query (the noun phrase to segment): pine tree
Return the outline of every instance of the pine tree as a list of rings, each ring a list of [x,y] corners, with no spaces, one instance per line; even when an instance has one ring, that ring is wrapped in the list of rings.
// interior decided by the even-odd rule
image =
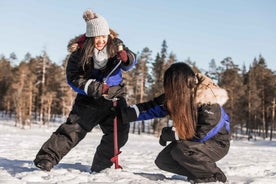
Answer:
[[[225,106],[226,111],[227,111],[231,118],[231,126],[234,127],[238,127],[235,125],[239,125],[241,123],[240,116],[240,107],[241,109],[240,99],[244,94],[243,86],[242,77],[238,72],[239,72],[239,68],[234,63],[230,57],[224,59],[221,63],[224,67],[224,71],[221,75],[221,79],[218,84],[220,86],[226,89],[228,93],[229,99]],[[237,90],[237,89],[241,89],[242,90]],[[242,123],[240,126],[242,127]]]
[[[167,50],[167,44],[165,40],[163,40],[162,44],[161,51],[159,54],[158,52],[154,61],[153,66],[154,78],[153,76],[154,83],[152,89],[154,97],[156,97],[161,94],[163,93],[163,76],[166,68]]]
[[[0,104],[0,109],[1,111],[6,110],[6,114],[10,112],[11,112],[11,98],[8,98],[7,95],[8,90],[10,87],[12,83],[12,67],[9,60],[7,59],[3,56],[0,60],[0,102],[3,102],[1,103]]]

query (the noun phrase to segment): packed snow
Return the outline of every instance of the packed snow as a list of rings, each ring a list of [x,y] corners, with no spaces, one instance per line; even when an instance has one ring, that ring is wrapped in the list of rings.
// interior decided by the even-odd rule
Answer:
[[[144,134],[140,135],[130,133],[128,143],[121,149],[122,153],[119,156],[119,163],[124,169],[115,169],[114,166],[99,173],[94,174],[90,174],[90,168],[94,153],[102,135],[101,130],[96,128],[90,133],[74,148],[49,172],[42,171],[36,168],[33,164],[33,160],[38,151],[43,143],[47,140],[58,125],[52,124],[50,128],[34,126],[23,129],[14,126],[14,122],[1,120],[0,123],[0,184],[61,184],[86,184],[91,183],[102,184],[106,183],[123,184],[178,184],[189,183],[186,179],[186,177],[163,171],[157,168],[154,163],[156,157],[163,147],[158,144],[158,137],[151,135]],[[228,183],[235,184],[276,184],[276,142],[265,140],[250,140],[245,139],[232,141],[230,150],[228,155],[217,163],[219,167],[223,170],[228,178]]]

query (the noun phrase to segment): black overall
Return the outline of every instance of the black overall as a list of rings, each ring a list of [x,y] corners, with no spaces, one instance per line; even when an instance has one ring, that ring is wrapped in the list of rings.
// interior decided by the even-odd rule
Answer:
[[[61,159],[75,146],[86,136],[87,132],[91,131],[96,125],[99,125],[103,132],[103,136],[94,156],[91,171],[98,172],[106,168],[111,167],[113,163],[109,160],[113,157],[114,144],[113,139],[113,116],[108,116],[110,113],[110,109],[113,105],[113,102],[102,97],[96,100],[91,97],[86,96],[82,95],[78,95],[66,123],[62,124],[42,146],[35,158],[34,162],[37,163],[41,160],[45,159],[50,161],[54,165],[58,164]],[[129,124],[118,123],[118,147],[120,148],[127,142],[128,138],[129,128]],[[118,107],[126,106],[126,101],[122,96],[118,102]]]
[[[187,176],[189,180],[192,180],[200,178],[206,178],[210,177],[214,175],[220,175],[225,178],[224,174],[218,166],[217,168],[216,162],[224,157],[228,152],[230,145],[230,135],[226,126],[223,126],[218,133],[208,140],[204,142],[200,142],[193,140],[182,140],[174,141],[167,146],[160,152],[155,161],[155,163],[159,168],[163,170],[181,175]],[[212,105],[204,105],[199,109],[198,114],[199,114],[197,128],[196,132],[196,137],[200,139],[206,136],[207,133],[214,127],[215,127],[220,120],[222,113],[220,106],[217,103]],[[214,114],[210,115],[211,111]]]

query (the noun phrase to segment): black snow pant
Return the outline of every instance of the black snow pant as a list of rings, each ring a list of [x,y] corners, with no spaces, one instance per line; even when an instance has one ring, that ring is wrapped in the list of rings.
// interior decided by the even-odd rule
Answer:
[[[206,143],[202,143],[190,141],[174,141],[167,146],[160,152],[155,161],[155,164],[161,169],[170,172],[185,176],[187,176],[189,180],[192,180],[200,178],[207,178],[213,176],[214,174],[221,173],[224,175],[222,171],[217,166],[215,162],[219,160],[225,156],[228,152],[230,144],[222,144],[212,143],[210,144]]]
[[[87,132],[89,132],[98,124],[102,130],[103,134],[100,144],[99,144],[95,153],[92,165],[91,170],[92,171],[98,172],[104,169],[111,167],[113,164],[110,159],[114,156],[113,124],[114,116],[110,110],[113,105],[112,101],[101,98],[96,100],[82,95],[78,95],[73,106],[72,110],[69,115],[66,122],[60,126],[42,146],[36,156],[34,162],[35,164],[42,160],[48,160],[54,165],[58,164],[61,159],[74,147],[86,136]],[[120,123],[120,117],[118,120],[118,147],[121,148],[127,142],[128,138],[129,128],[129,124]],[[117,106],[119,107],[126,106],[126,102],[124,97],[119,98]]]

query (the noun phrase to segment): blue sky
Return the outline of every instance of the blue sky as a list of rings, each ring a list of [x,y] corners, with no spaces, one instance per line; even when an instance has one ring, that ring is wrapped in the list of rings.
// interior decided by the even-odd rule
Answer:
[[[233,61],[241,67],[244,63],[247,68],[254,58],[262,54],[269,68],[276,71],[276,1],[272,0],[232,0],[228,1],[216,0],[175,0],[171,1],[167,0],[141,0],[137,1],[129,0],[86,0],[82,1],[72,0],[47,0],[43,1],[33,0],[14,0],[0,1],[0,23],[1,27],[0,32],[0,54],[9,57],[10,53],[14,52],[17,56],[20,62],[28,51],[34,57],[40,55],[45,49],[51,60],[60,64],[67,54],[66,47],[70,39],[80,34],[85,32],[85,23],[82,17],[83,12],[89,8],[100,14],[106,18],[111,28],[117,31],[120,37],[131,50],[138,52],[147,47],[153,51],[152,57],[155,58],[156,53],[160,51],[163,39],[167,41],[168,49],[168,53],[173,52],[179,61],[184,61],[189,57],[199,68],[207,70],[211,59],[215,59],[217,65],[222,60],[228,56],[232,57]]]

